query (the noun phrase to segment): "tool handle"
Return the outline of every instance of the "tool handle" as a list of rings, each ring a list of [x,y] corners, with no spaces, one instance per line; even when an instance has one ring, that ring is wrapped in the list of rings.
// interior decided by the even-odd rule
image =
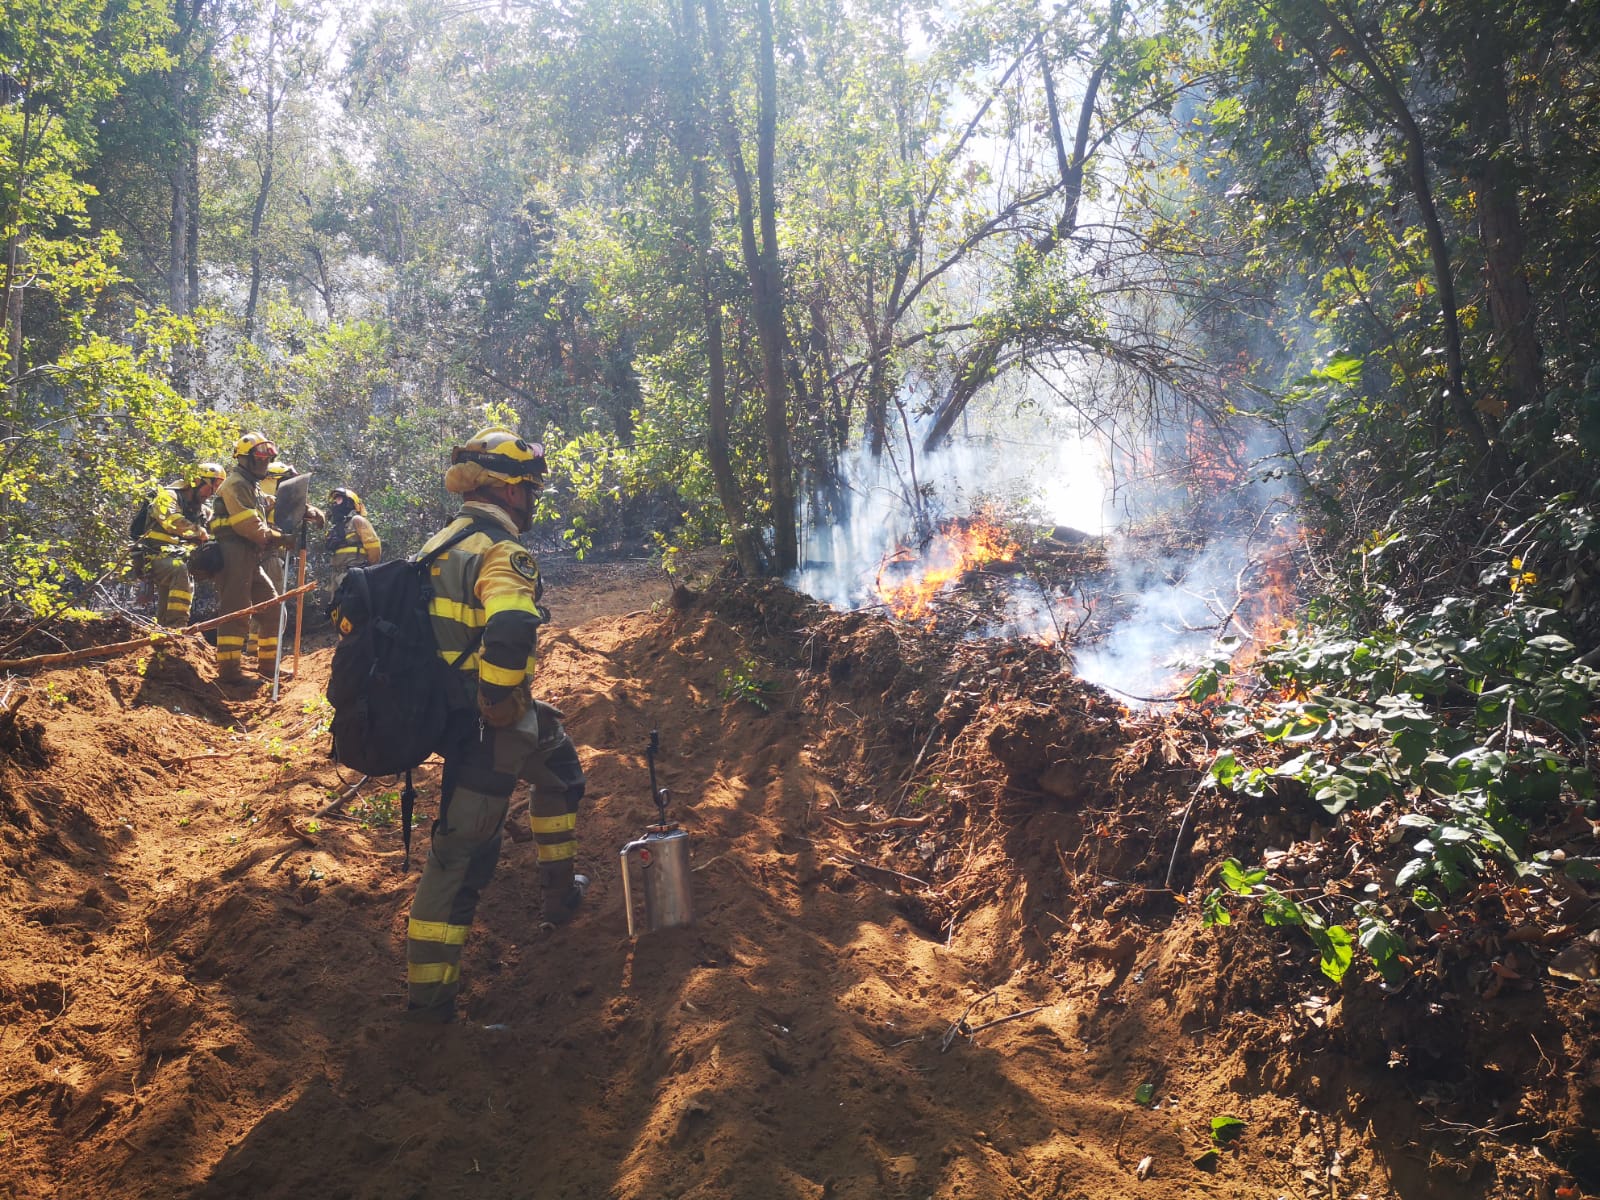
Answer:
[[[623,888],[628,937],[632,938],[636,935],[635,922],[629,867],[629,857],[632,852],[645,850],[649,841],[642,837],[625,845],[620,852],[620,870]]]

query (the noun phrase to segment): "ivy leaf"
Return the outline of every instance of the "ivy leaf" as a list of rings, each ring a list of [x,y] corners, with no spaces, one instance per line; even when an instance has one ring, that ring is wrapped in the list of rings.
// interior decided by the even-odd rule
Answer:
[[[1217,1146],[1226,1146],[1243,1134],[1247,1122],[1233,1115],[1224,1115],[1210,1118],[1210,1137]]]

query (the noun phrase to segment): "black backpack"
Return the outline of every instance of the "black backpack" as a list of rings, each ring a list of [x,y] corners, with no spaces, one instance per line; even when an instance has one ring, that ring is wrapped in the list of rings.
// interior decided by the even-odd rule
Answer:
[[[335,650],[326,695],[334,710],[332,756],[346,767],[371,776],[406,774],[401,799],[404,866],[408,868],[414,798],[411,771],[435,752],[444,752],[451,713],[447,690],[451,672],[477,648],[481,630],[451,663],[441,659],[428,608],[433,595],[430,563],[476,530],[469,526],[417,561],[400,560],[350,568],[334,596],[328,612],[343,635]],[[441,821],[454,780],[446,777],[441,788]]]
[[[142,501],[135,511],[129,525],[128,534],[131,541],[140,541],[147,530],[153,501],[156,493],[152,492]]]

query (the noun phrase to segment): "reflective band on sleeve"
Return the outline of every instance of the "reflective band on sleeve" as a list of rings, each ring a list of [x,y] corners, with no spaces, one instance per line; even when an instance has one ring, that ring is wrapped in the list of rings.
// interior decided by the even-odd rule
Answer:
[[[531,827],[535,833],[557,833],[576,829],[576,813],[564,813],[556,816],[530,816]]]
[[[481,661],[478,667],[480,682],[503,687],[512,687],[521,683],[527,674],[521,667],[511,668],[502,667],[487,661]]]
[[[242,509],[239,513],[229,516],[219,516],[213,518],[211,525],[213,529],[225,528],[240,523],[253,517],[259,519],[259,513],[253,509]]]
[[[416,984],[436,983],[445,984],[456,982],[459,978],[459,968],[458,964],[442,963],[407,963],[407,983]]]
[[[411,940],[441,943],[447,945],[463,945],[466,940],[469,926],[453,925],[447,922],[428,922],[409,919],[407,935]]]
[[[488,617],[492,617],[498,613],[510,611],[533,613],[538,612],[531,594],[519,593],[501,593],[486,597],[484,610]]]

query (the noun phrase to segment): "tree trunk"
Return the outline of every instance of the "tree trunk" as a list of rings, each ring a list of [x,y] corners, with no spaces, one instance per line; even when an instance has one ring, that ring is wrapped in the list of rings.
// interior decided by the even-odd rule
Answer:
[[[739,568],[750,578],[762,573],[756,533],[750,526],[747,509],[732,462],[730,425],[726,397],[726,367],[720,302],[716,294],[712,269],[713,237],[707,168],[707,154],[701,110],[696,93],[696,0],[682,0],[679,59],[681,95],[680,151],[690,167],[694,236],[707,347],[708,457],[718,495],[729,525]]]
[[[797,510],[790,453],[784,356],[782,298],[776,254],[774,164],[776,94],[770,8],[764,1],[761,6],[761,57],[758,88],[758,186],[761,198],[759,217],[723,74],[721,59],[722,31],[718,0],[705,0],[708,38],[719,84],[720,102],[719,133],[735,187],[742,248],[763,364],[764,408],[770,511],[774,534],[774,570],[782,574],[798,566]],[[756,239],[759,220],[762,239]]]
[[[1401,138],[1408,181],[1423,222],[1439,304],[1448,379],[1447,403],[1476,451],[1486,459],[1492,456],[1491,446],[1467,390],[1458,309],[1450,253],[1431,187],[1422,132],[1395,82],[1387,75],[1366,45],[1323,0],[1317,0],[1314,5],[1329,28],[1333,41],[1365,69]],[[1314,41],[1301,35],[1304,42],[1314,50]]]
[[[264,144],[261,151],[260,179],[252,210],[249,239],[250,251],[250,281],[243,323],[243,333],[246,341],[252,341],[263,273],[260,240],[261,228],[272,185],[275,161],[275,111],[277,101],[275,87],[275,55],[278,38],[278,20],[275,15],[269,23],[269,36],[263,61],[266,74]]]
[[[1474,185],[1485,263],[1487,300],[1502,366],[1501,397],[1508,412],[1538,399],[1542,395],[1541,354],[1535,327],[1533,299],[1525,264],[1522,226],[1516,189],[1507,178],[1502,156],[1512,140],[1504,61],[1492,31],[1486,30],[1468,42],[1466,53],[1468,79],[1474,100],[1471,110],[1472,129],[1478,152],[1468,169]]]
[[[756,324],[761,338],[765,392],[765,420],[774,540],[775,570],[784,574],[798,567],[798,516],[792,464],[785,369],[786,342],[781,271],[776,230],[775,157],[777,95],[774,39],[771,0],[758,0],[760,60],[759,64],[757,177],[760,205],[761,251],[757,269],[753,274]]]

